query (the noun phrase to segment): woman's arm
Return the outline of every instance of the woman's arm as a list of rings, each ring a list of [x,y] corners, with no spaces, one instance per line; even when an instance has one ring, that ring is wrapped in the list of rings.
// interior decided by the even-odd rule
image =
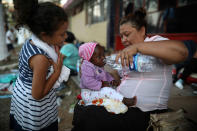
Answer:
[[[61,73],[62,63],[62,56],[60,56],[59,55],[57,64],[48,60],[49,59],[42,55],[35,55],[37,56],[33,56],[30,60],[30,65],[33,71],[32,89],[32,97],[37,100],[41,99],[48,94],[51,89],[59,77],[60,73]],[[52,75],[47,79],[46,78],[48,70],[48,69],[51,64],[53,64],[54,71]]]
[[[159,41],[145,42],[132,45],[126,48],[117,55],[116,60],[117,62],[120,57],[121,59],[122,65],[125,65],[123,61],[125,60],[127,66],[129,65],[129,61],[131,64],[133,60],[133,55],[134,55],[139,52],[140,53],[146,55],[150,55],[158,58],[162,60],[164,63],[169,64],[173,64],[178,63],[183,61],[187,58],[188,54],[188,51],[186,47],[183,42],[179,41],[171,40],[162,40],[164,41]]]

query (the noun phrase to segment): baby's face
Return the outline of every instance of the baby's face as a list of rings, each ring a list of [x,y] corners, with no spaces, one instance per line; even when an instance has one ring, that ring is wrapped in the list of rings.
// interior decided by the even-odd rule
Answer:
[[[90,60],[90,62],[99,67],[103,67],[106,63],[104,62],[105,56],[104,52],[104,48],[99,45],[98,44],[95,48],[94,52]]]

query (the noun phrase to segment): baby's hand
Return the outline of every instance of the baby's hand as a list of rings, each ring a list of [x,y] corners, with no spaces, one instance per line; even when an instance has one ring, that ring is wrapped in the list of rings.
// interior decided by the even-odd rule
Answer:
[[[113,86],[119,86],[120,85],[120,81],[116,80],[114,80],[109,83]]]
[[[100,88],[105,87],[110,87],[110,85],[108,81],[102,81],[102,87]]]

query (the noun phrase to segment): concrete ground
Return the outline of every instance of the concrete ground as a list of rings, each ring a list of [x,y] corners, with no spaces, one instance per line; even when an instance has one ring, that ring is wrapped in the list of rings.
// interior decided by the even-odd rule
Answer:
[[[196,122],[197,124],[197,95],[193,94],[194,89],[190,86],[189,85],[185,85],[183,90],[180,89],[174,86],[172,88],[170,97],[168,105],[169,105],[169,108],[176,110],[176,109],[183,108],[186,112],[186,117]],[[196,89],[194,90],[197,90],[197,86]]]

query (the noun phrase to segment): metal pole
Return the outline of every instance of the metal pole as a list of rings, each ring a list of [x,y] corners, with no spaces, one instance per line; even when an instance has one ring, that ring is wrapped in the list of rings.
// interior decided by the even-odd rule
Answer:
[[[9,56],[8,50],[5,43],[5,33],[4,24],[5,26],[4,21],[4,12],[3,7],[2,0],[0,0],[0,61],[5,59],[5,58]]]

